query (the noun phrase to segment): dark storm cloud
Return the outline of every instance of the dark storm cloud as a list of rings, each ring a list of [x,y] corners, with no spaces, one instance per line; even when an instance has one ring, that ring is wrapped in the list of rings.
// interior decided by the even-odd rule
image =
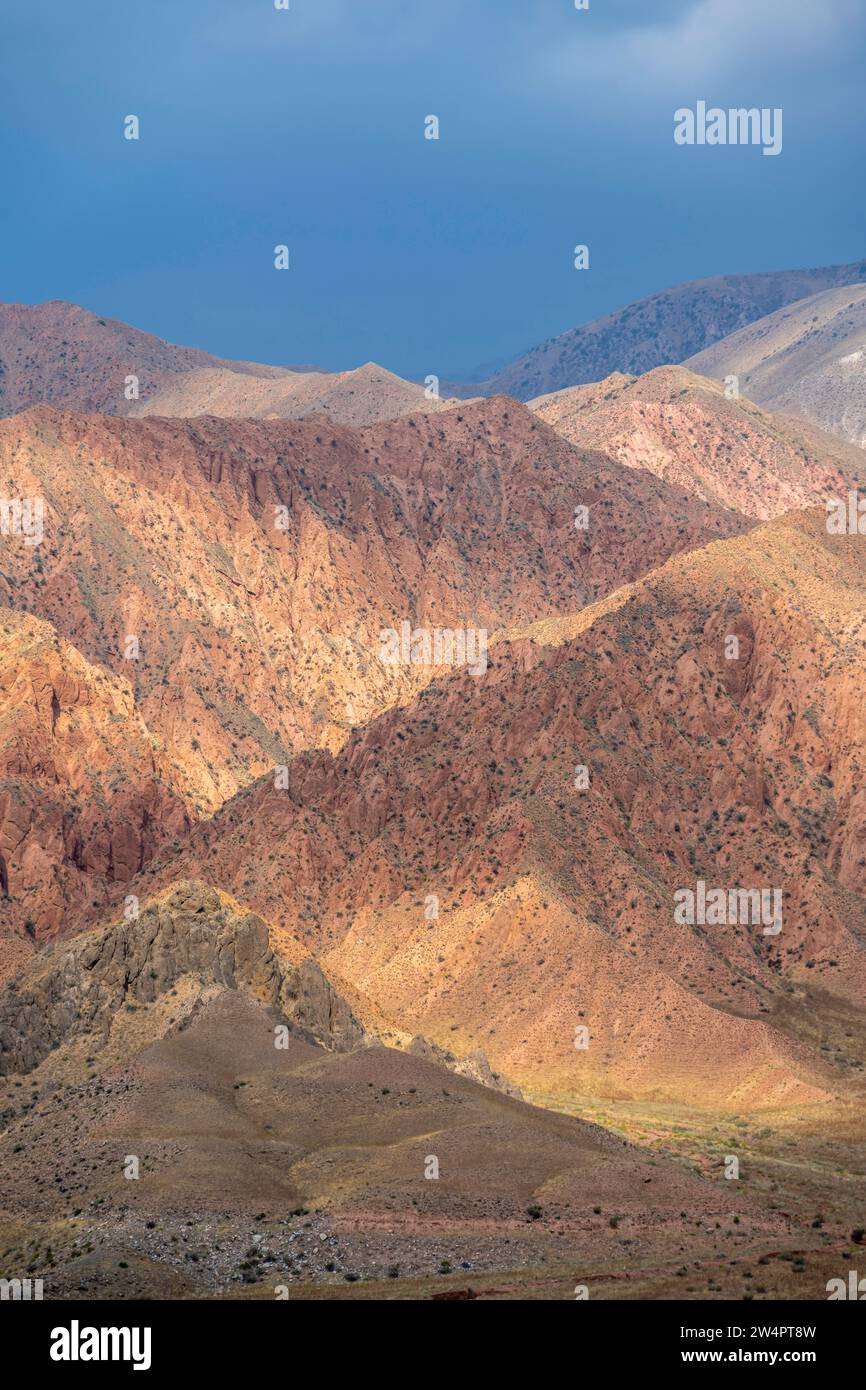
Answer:
[[[3,298],[65,298],[225,355],[346,367],[373,357],[406,374],[442,373],[516,353],[540,339],[667,284],[705,274],[847,260],[863,255],[863,110],[859,95],[866,9],[856,0],[667,0],[590,0],[589,12],[576,12],[571,0],[291,0],[290,11],[276,11],[270,0],[154,0],[140,6],[97,0],[48,11],[21,0],[3,9],[8,78],[0,99],[4,155]],[[723,105],[785,106],[785,146],[779,160],[760,160],[751,149],[686,150],[673,146],[673,111],[700,99]],[[273,245],[290,244],[293,270],[282,276],[272,270]],[[572,247],[582,241],[592,247],[591,271],[572,270]],[[141,142],[122,140],[122,119],[129,112],[142,117]],[[423,118],[432,112],[442,120],[439,142],[423,140]]]

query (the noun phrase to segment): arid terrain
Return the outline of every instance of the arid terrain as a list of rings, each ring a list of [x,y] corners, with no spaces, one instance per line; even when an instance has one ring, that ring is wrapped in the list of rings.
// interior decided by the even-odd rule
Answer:
[[[686,365],[696,371],[723,378],[733,374],[739,377],[741,392],[767,409],[799,417],[858,446],[866,445],[866,284],[856,284],[849,287],[825,290],[778,310],[728,336],[689,360]]]
[[[591,385],[568,388],[529,402],[534,412],[571,442],[581,447],[600,449],[628,467],[648,470],[664,481],[677,483],[695,496],[762,520],[789,510],[809,507],[845,493],[863,480],[866,458],[858,445],[840,440],[802,420],[762,410],[743,394],[730,395],[722,381],[699,376],[684,367],[660,367],[638,378],[618,374]]]
[[[0,842],[9,894],[30,901],[39,938],[96,905],[149,859],[154,833],[173,832],[177,808],[166,817],[156,805],[181,802],[191,820],[206,817],[253,779],[310,747],[340,748],[354,727],[413,697],[434,675],[432,667],[382,664],[380,630],[407,622],[453,627],[468,623],[495,630],[580,608],[684,548],[746,529],[749,520],[597,453],[574,448],[517,403],[502,399],[359,429],[314,422],[124,420],[37,407],[0,422],[0,466],[15,494],[45,498],[45,544],[11,546],[0,586],[4,606],[41,617],[43,642],[54,645],[58,678],[43,695],[20,695],[6,717],[49,725],[58,757],[74,742],[79,801],[62,820],[58,809],[71,788],[56,772],[42,742],[19,778],[20,742],[13,743]],[[109,671],[145,749],[132,767],[150,786],[150,803],[116,818],[111,837],[94,817],[94,806],[128,796],[126,761],[111,763],[107,745],[118,742],[120,712],[87,721],[78,707],[109,700]],[[41,666],[28,678],[27,655],[13,646],[21,622],[10,613],[7,668],[16,670],[16,689],[47,686]],[[595,511],[591,530],[576,531],[573,510],[578,503]],[[91,768],[105,766],[104,787],[91,798],[85,789]],[[82,723],[102,745],[94,760],[84,755]],[[77,663],[74,675],[59,679],[66,660]],[[8,901],[0,906],[0,926],[9,920]]]
[[[856,387],[827,344],[862,295],[861,263],[825,270],[731,277],[679,287],[574,333],[472,401],[433,395],[371,363],[343,373],[226,362],[59,303],[0,308],[0,479],[7,498],[41,499],[40,534],[3,533],[0,592],[0,1275],[42,1277],[48,1298],[818,1299],[856,1260],[866,1226],[866,535],[828,527],[827,504],[857,494],[864,476]],[[809,407],[805,383],[821,380],[810,399],[846,401],[842,416]],[[722,915],[681,909],[718,892]]]

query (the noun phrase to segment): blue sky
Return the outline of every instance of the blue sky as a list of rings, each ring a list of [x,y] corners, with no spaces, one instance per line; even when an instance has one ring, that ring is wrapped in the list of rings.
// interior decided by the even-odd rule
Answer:
[[[231,357],[347,369],[371,358],[405,375],[450,375],[516,355],[536,342],[662,287],[702,275],[850,261],[866,255],[863,70],[866,53],[866,6],[859,0],[595,0],[584,13],[570,0],[291,0],[289,11],[276,11],[271,0],[80,0],[72,6],[5,0],[0,15],[4,74],[0,102],[4,175],[0,222],[0,299],[18,301],[68,299],[166,337]],[[785,147],[777,159],[751,147],[677,147],[673,140],[673,112],[700,99],[719,106],[783,107]],[[590,245],[591,270],[575,272],[571,253],[578,242]],[[273,247],[290,246],[291,270],[273,270]],[[140,116],[141,140],[123,140],[123,118]],[[440,119],[440,140],[424,140],[424,118]]]

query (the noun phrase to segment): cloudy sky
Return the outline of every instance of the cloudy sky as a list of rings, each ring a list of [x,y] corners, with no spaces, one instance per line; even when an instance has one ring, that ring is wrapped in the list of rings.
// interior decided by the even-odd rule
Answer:
[[[267,0],[83,0],[64,6],[5,0],[0,13],[4,63],[0,116],[4,169],[0,222],[3,300],[69,299],[172,339],[233,357],[347,369],[371,358],[407,375],[449,375],[508,358],[547,337],[674,282],[718,273],[838,263],[866,256],[863,69],[866,52],[866,5],[856,0],[592,0],[588,11],[575,11],[574,0],[292,0],[286,12]],[[679,147],[673,141],[673,112],[701,99],[718,106],[783,107],[785,145],[776,159],[752,147]],[[590,245],[590,271],[573,270],[573,247]],[[291,270],[273,270],[273,247],[290,246]],[[122,138],[127,114],[141,118],[140,141]],[[424,140],[425,116],[440,118],[440,140]]]

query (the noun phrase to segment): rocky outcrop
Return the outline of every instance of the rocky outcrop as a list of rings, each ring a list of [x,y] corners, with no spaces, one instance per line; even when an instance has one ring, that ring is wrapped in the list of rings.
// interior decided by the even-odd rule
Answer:
[[[184,976],[198,975],[202,986],[217,986],[246,993],[272,1009],[302,1035],[327,1047],[347,1050],[364,1042],[364,1033],[345,1001],[336,993],[318,965],[308,957],[286,963],[271,948],[266,922],[215,890],[197,882],[181,882],[144,907],[138,917],[81,935],[68,946],[49,945],[0,997],[0,1073],[29,1072],[62,1042],[82,1034],[108,1035],[117,1012],[126,1004],[152,1005]]]
[[[469,1078],[489,1088],[518,1099],[522,1099],[521,1089],[498,1073],[494,1072],[484,1051],[477,1048],[463,1057],[459,1057],[422,1035],[416,1035],[406,1050],[413,1055],[445,1067],[455,1074]]]
[[[283,968],[278,1005],[282,1014],[294,1024],[296,1029],[310,1035],[324,1046],[342,1051],[352,1050],[366,1041],[366,1034],[347,1001],[339,994],[317,962],[310,956],[306,956],[297,966]]]
[[[30,948],[30,937],[38,942],[78,926],[80,913],[90,925],[96,905],[104,918],[107,891],[120,895],[164,843],[185,834],[189,817],[183,801],[170,788],[171,772],[137,709],[129,675],[115,675],[89,662],[48,623],[9,608],[0,609],[0,891],[0,980],[9,977],[8,947]]]

